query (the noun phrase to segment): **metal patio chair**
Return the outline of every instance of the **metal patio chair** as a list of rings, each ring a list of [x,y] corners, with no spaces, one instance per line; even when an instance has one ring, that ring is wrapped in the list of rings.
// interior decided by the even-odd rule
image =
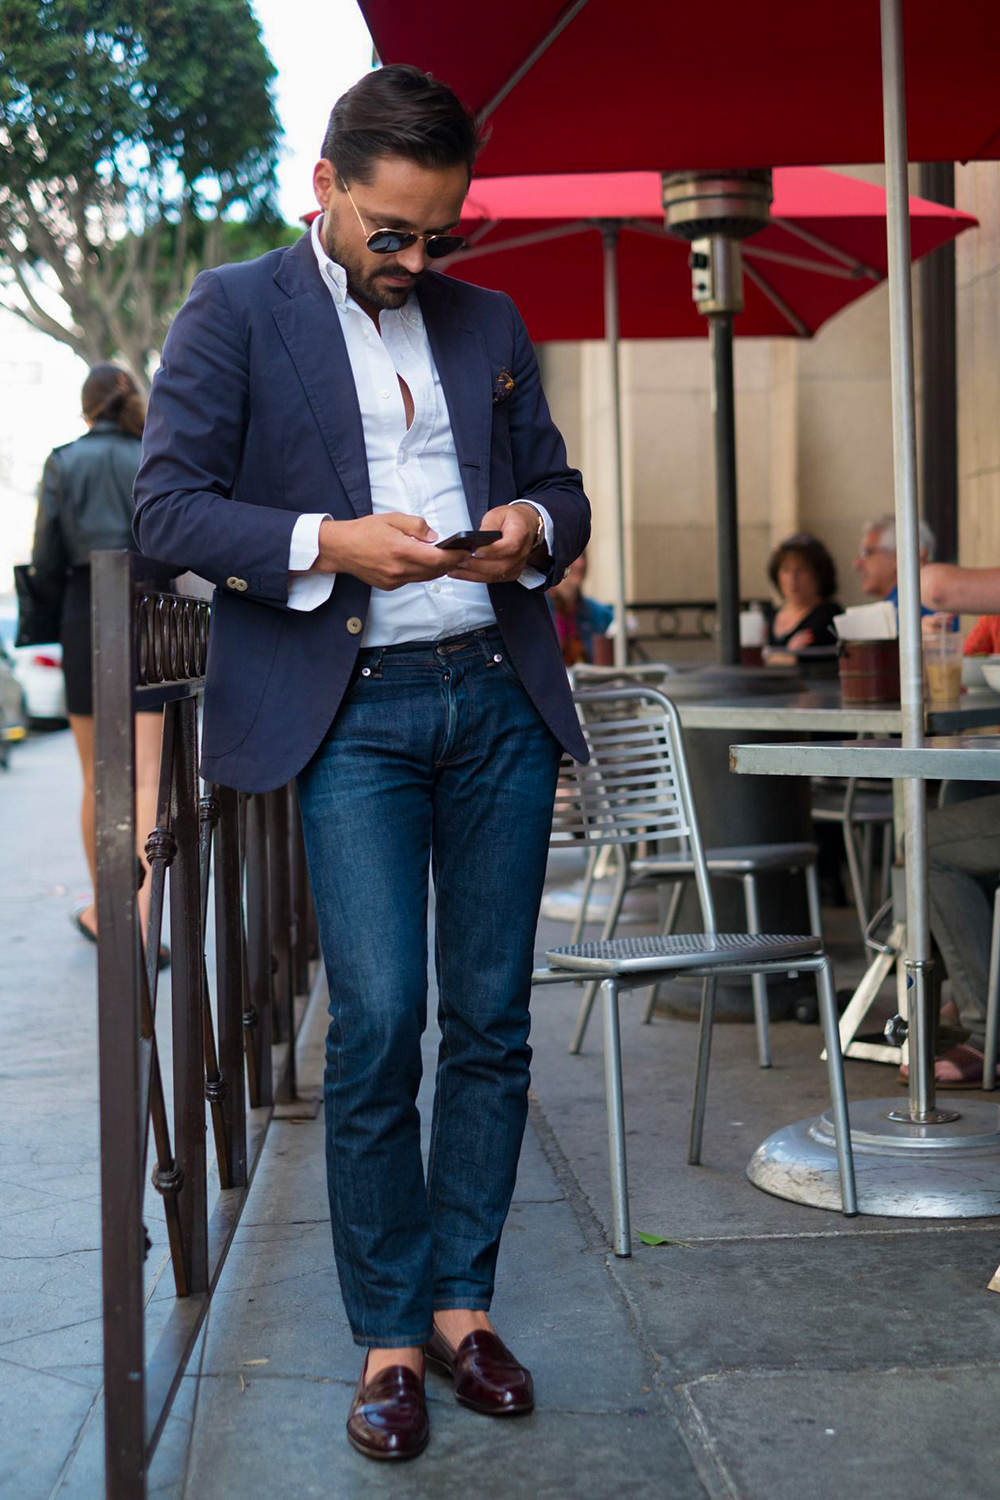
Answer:
[[[603,1001],[606,1088],[615,1254],[631,1254],[619,1009],[619,994],[683,973],[703,980],[697,1064],[688,1159],[694,1165],[700,1162],[717,977],[814,972],[824,1034],[844,1214],[856,1214],[857,1204],[832,967],[819,936],[717,933],[706,861],[699,834],[676,710],[665,696],[649,686],[631,686],[574,694],[592,757],[587,766],[564,760],[553,825],[552,847],[630,847],[640,843],[683,843],[691,858],[705,932],[603,940],[553,948],[546,955],[550,967],[535,971],[532,984],[597,981]]]
[[[822,939],[823,933],[817,870],[818,848],[813,842],[791,841],[709,848],[704,851],[709,876],[738,880],[742,887],[748,933],[760,933],[758,876],[763,873],[803,873],[812,934]],[[686,839],[668,854],[641,852],[637,858],[626,845],[618,848],[618,870],[601,936],[604,941],[614,936],[628,890],[648,884],[673,886],[661,931],[664,936],[672,933],[687,883],[694,878],[695,868]],[[661,688],[675,672],[663,663],[629,668],[578,667],[570,674],[575,685],[628,683]],[[751,979],[759,1064],[762,1069],[771,1066],[767,977],[762,971]],[[576,1055],[582,1046],[596,995],[596,981],[586,987],[569,1051]],[[585,875],[580,915],[586,912],[596,870],[598,851],[594,851]],[[652,1021],[659,986],[653,985],[642,1019],[645,1025]],[[579,941],[586,921],[577,920],[571,942]]]

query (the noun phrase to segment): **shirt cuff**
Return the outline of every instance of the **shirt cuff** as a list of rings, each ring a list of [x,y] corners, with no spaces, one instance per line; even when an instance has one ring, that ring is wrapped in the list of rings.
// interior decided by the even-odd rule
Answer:
[[[544,529],[545,543],[550,556],[554,556],[554,529],[551,517],[545,508],[534,500],[519,499],[511,503],[531,505],[542,518]],[[546,580],[546,575],[534,567],[526,566],[516,580],[528,589],[534,589],[543,585]]]
[[[319,533],[322,522],[333,518],[328,515],[307,513],[299,516],[294,525],[290,541],[288,565],[288,608],[306,613],[315,609],[331,596],[336,574],[311,571],[319,555]]]

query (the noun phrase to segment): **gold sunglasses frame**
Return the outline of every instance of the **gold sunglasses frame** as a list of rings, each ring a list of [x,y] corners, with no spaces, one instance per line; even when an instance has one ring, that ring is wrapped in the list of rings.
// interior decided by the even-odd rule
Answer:
[[[464,249],[467,242],[466,237],[461,235],[439,234],[426,235],[413,231],[403,231],[386,227],[378,228],[370,232],[366,231],[364,220],[346,183],[344,189],[352,205],[366,239],[366,247],[374,254],[394,254],[408,248],[418,240],[423,240],[428,258],[433,259],[443,259]],[[382,234],[396,235],[406,239],[407,243],[399,246],[394,250],[373,250],[370,241]],[[442,255],[434,255],[429,246],[442,240],[457,241],[453,249],[447,251]]]

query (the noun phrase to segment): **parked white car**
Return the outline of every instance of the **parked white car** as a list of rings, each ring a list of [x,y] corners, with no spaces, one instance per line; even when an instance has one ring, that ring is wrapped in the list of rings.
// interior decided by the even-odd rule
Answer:
[[[67,717],[60,645],[56,643],[50,645],[23,647],[14,646],[17,618],[15,605],[4,603],[0,605],[0,641],[26,701],[28,720],[32,727],[47,728],[66,727]]]

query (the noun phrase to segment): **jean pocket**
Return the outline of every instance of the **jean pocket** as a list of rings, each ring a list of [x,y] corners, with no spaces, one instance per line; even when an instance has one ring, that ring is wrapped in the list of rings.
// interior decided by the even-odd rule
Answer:
[[[523,682],[506,650],[501,650],[494,653],[490,666],[490,670],[498,668],[503,677],[523,690]]]

